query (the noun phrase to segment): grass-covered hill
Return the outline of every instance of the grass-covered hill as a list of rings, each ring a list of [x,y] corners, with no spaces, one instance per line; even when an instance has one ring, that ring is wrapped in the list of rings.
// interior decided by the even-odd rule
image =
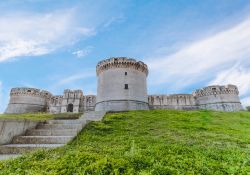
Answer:
[[[52,150],[43,150],[28,154],[16,159],[0,162],[0,175],[12,174],[29,175],[41,174],[62,175],[69,175],[94,174],[98,175],[107,174],[137,174],[144,175],[149,174],[156,175],[179,174],[209,174],[213,175],[220,174],[250,174],[250,113],[244,112],[230,113],[206,111],[194,111],[157,110],[153,111],[135,111],[120,113],[108,113],[103,121],[90,123],[79,135],[76,139],[66,146]]]

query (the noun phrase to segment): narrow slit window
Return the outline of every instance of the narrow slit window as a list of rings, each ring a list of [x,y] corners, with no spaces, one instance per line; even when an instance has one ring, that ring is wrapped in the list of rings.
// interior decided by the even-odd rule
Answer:
[[[125,84],[125,89],[128,89],[128,84]]]

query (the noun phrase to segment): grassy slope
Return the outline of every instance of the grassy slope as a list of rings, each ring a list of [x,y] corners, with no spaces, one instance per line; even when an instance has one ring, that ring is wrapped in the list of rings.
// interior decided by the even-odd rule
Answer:
[[[97,122],[89,124],[74,141],[64,147],[53,150],[45,151],[43,150],[28,154],[18,159],[0,162],[0,174],[70,174],[144,174],[232,174],[248,174],[250,171],[250,113],[245,112],[229,113],[206,111],[175,111],[171,110],[167,111],[158,110],[156,111],[133,111],[124,113],[108,114],[105,118],[103,122]]]
[[[69,113],[51,114],[47,113],[27,113],[25,114],[0,114],[0,120],[6,120],[4,119],[11,120],[17,120],[15,119],[22,120],[32,120],[36,121],[52,119],[69,118],[77,118],[81,115],[83,114],[79,113],[75,114]]]

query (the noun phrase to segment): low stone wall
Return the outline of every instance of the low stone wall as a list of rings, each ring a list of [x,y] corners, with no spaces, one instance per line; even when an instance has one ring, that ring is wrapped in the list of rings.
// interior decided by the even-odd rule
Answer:
[[[241,104],[242,103],[237,102],[235,103],[231,102],[233,103],[224,103],[222,102],[220,103],[204,104],[199,106],[200,109],[206,109],[220,111],[224,111],[231,112],[243,110],[243,108]]]
[[[190,106],[186,105],[180,106],[182,105],[176,106],[178,105],[151,105],[150,104],[149,109],[153,110],[154,109],[169,109],[184,110],[198,110],[200,109],[199,106],[194,106],[196,105],[191,106],[190,104]]]
[[[31,129],[36,127],[39,122],[38,121],[22,120],[0,120],[0,145],[7,144],[11,142],[14,136],[22,135],[25,134],[26,130]]]

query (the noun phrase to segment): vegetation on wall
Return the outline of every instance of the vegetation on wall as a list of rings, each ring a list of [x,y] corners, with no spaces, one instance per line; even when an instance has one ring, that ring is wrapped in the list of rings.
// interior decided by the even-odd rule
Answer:
[[[92,122],[78,135],[76,139],[66,146],[52,150],[42,150],[27,154],[17,159],[0,162],[0,175],[13,174],[27,175],[30,174],[72,175],[89,174],[101,175],[108,174],[137,174],[144,175],[149,174],[156,175],[179,174],[249,174],[250,170],[250,113],[246,112],[237,112],[233,113],[206,111],[194,111],[156,110],[154,111],[133,111],[121,113],[111,113],[106,115],[105,119],[101,122]]]

